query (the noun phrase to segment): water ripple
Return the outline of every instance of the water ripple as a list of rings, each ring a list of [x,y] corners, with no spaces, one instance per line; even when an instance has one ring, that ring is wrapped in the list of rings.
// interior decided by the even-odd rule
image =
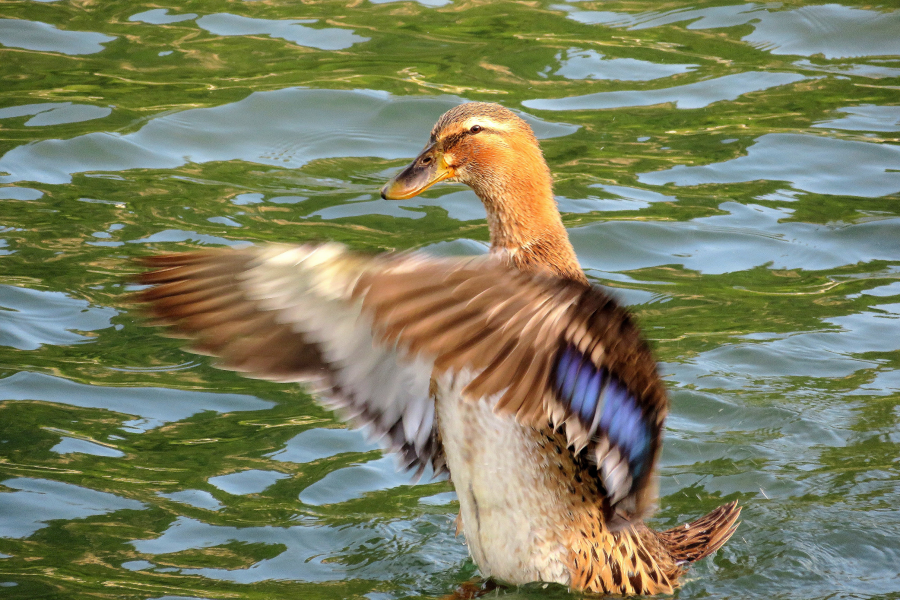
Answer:
[[[71,55],[84,55],[98,53],[105,49],[103,45],[117,39],[115,37],[93,32],[60,30],[52,24],[25,20],[0,19],[0,45],[37,51],[56,52]]]
[[[678,165],[668,170],[638,174],[639,182],[655,185],[673,183],[679,187],[714,183],[719,184],[763,180],[788,182],[798,189],[813,193],[874,198],[900,192],[900,146],[834,139],[809,135],[772,133],[761,136],[747,151],[747,155],[723,162],[701,166]]]
[[[105,514],[120,510],[144,510],[148,507],[140,502],[66,483],[44,479],[24,478],[14,478],[0,482],[3,486],[19,491],[11,492],[0,492],[0,538],[27,538],[37,531],[47,526],[49,521],[62,519],[70,520]]]
[[[896,259],[899,246],[896,235],[900,222],[898,218],[852,223],[831,223],[824,225],[784,220],[791,215],[791,210],[726,202],[719,206],[726,214],[678,223],[627,221],[600,222],[572,230],[571,235],[582,264],[601,271],[625,271],[665,265],[678,264],[693,271],[709,274],[732,273],[765,266],[775,269],[801,269],[814,271],[858,263]]]
[[[600,24],[637,30],[685,22],[689,22],[686,28],[690,30],[710,29],[749,25],[754,28],[754,32],[741,38],[755,47],[773,54],[810,56],[820,54],[830,58],[895,55],[900,54],[900,37],[897,33],[900,22],[900,11],[884,12],[855,8],[834,4],[801,7],[791,10],[778,10],[782,3],[748,4],[706,8],[683,8],[662,12],[655,11],[630,14],[607,11],[581,11],[566,5],[556,5],[552,8],[566,11],[570,18],[585,24]]]
[[[605,79],[625,81],[645,81],[667,77],[691,71],[697,68],[697,64],[664,64],[628,58],[610,58],[596,51],[576,48],[569,48],[565,53],[565,60],[562,53],[556,55],[556,59],[560,64],[559,68],[553,73],[570,79]]]
[[[135,133],[121,134],[98,132],[63,140],[46,140],[14,148],[0,158],[0,170],[10,174],[0,177],[0,182],[35,181],[50,183],[68,183],[72,174],[89,171],[121,171],[131,169],[172,169],[188,163],[241,160],[288,168],[299,168],[311,160],[338,157],[378,157],[386,159],[408,158],[419,152],[435,119],[445,111],[461,102],[460,98],[448,96],[430,97],[394,97],[386,92],[288,89],[269,92],[257,92],[238,102],[217,107],[189,110],[152,119]],[[538,136],[545,138],[567,135],[577,130],[577,126],[547,122],[529,116]]]
[[[200,392],[162,388],[106,388],[94,385],[87,385],[44,374],[22,371],[0,380],[0,397],[7,401],[38,401],[109,410],[125,415],[134,415],[141,418],[123,423],[123,428],[133,433],[141,433],[174,421],[178,421],[207,410],[223,413],[227,412],[263,410],[272,407],[274,403],[246,395]]]
[[[678,109],[693,109],[702,108],[723,100],[735,100],[742,95],[802,81],[807,77],[792,73],[764,72],[746,72],[669,88],[640,91],[621,91],[603,92],[557,99],[538,99],[522,101],[522,105],[533,109],[554,111],[604,109],[640,106],[649,106],[672,102]]]
[[[246,17],[225,13],[218,13],[200,17],[197,21],[198,26],[216,35],[229,36],[264,35],[289,41],[301,46],[306,46],[326,50],[337,50],[349,48],[355,44],[367,41],[371,38],[359,36],[348,30],[335,28],[315,29],[303,25],[317,22],[315,19],[297,20],[272,20]]]

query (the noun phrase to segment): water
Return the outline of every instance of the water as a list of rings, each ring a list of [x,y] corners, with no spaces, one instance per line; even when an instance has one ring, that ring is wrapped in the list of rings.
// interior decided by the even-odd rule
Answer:
[[[889,4],[591,2],[507,4],[443,0],[359,3],[201,0],[168,4],[7,1],[0,10],[0,576],[2,598],[109,598],[437,597],[477,574],[461,540],[453,536],[456,500],[447,481],[415,483],[358,432],[349,431],[302,390],[223,373],[143,324],[127,299],[130,259],[152,253],[234,243],[333,239],[370,251],[423,247],[440,254],[484,253],[488,234],[481,205],[463,186],[443,185],[407,202],[381,201],[377,188],[422,147],[437,115],[463,100],[494,100],[521,112],[535,127],[556,179],[555,192],[588,276],[631,306],[657,351],[672,394],[655,526],[669,527],[736,498],[744,507],[742,526],[721,552],[694,568],[679,597],[758,598],[900,597],[900,10]],[[566,590],[533,585],[501,595],[564,598]]]

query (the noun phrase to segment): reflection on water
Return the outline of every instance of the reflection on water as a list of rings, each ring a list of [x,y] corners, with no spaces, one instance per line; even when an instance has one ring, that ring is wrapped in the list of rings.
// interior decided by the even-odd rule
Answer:
[[[142,510],[146,508],[143,503],[65,483],[45,479],[15,478],[0,482],[6,488],[19,491],[0,494],[0,536],[7,538],[27,538],[37,531],[47,526],[48,522],[62,519],[69,520],[104,514],[121,510]]]
[[[675,87],[646,91],[626,91],[604,92],[555,100],[528,100],[522,103],[527,107],[540,110],[571,110],[604,109],[637,106],[649,106],[671,102],[679,109],[692,109],[703,108],[715,102],[726,100],[734,100],[742,95],[803,80],[804,76],[788,73],[747,72]]]
[[[25,126],[47,126],[79,122],[102,118],[112,113],[111,108],[67,103],[49,103],[15,106],[0,110],[0,119],[35,115],[25,122]]]
[[[818,271],[861,262],[891,261],[897,256],[897,228],[900,224],[897,218],[860,221],[856,223],[811,224],[789,220],[793,212],[791,208],[771,208],[753,204],[724,203],[718,208],[726,214],[670,224],[637,221],[621,222],[599,222],[570,232],[583,265],[610,271],[630,271],[677,264],[692,272],[718,274],[743,271],[765,266],[775,269],[800,269]]]
[[[0,393],[5,400],[38,401],[111,411],[124,415],[133,415],[141,418],[121,422],[122,429],[130,432],[139,433],[207,411],[222,413],[261,410],[272,403],[248,395],[213,393],[170,389],[101,387],[97,385],[87,385],[39,373],[21,371],[0,381]]]
[[[85,55],[100,52],[105,49],[103,45],[117,38],[93,32],[60,30],[56,26],[46,23],[13,19],[0,19],[0,45],[12,48],[19,48],[38,51],[57,52],[72,55]]]
[[[884,106],[865,105],[838,109],[837,112],[847,114],[848,116],[815,124],[813,127],[838,129],[850,131],[895,132],[900,132],[900,106]],[[900,77],[900,69],[896,75]]]
[[[11,174],[0,178],[0,182],[35,181],[46,183],[68,183],[73,174],[91,171],[118,171],[141,168],[172,169],[187,164],[239,160],[289,168],[300,168],[311,160],[341,157],[377,157],[387,159],[408,158],[417,154],[427,139],[427,134],[437,117],[464,99],[446,96],[394,98],[388,93],[367,90],[347,91],[284,89],[278,91],[254,93],[242,101],[218,107],[189,110],[152,119],[137,131],[129,134],[92,133],[65,140],[46,140],[30,145],[17,147],[0,157],[0,170]],[[541,139],[572,133],[577,127],[545,122],[532,118],[531,122]]]
[[[60,442],[50,450],[59,454],[67,454],[76,453],[119,458],[124,456],[124,453],[114,448],[85,440],[67,437],[63,436]]]
[[[851,76],[857,76],[875,79],[900,77],[900,68],[888,66],[883,64],[840,64],[836,65],[830,64],[823,65],[815,64],[811,61],[807,60],[801,60],[794,63],[799,67],[805,69],[815,70]]]
[[[587,274],[634,310],[659,357],[673,398],[660,479],[660,528],[698,516],[729,499],[742,501],[744,524],[725,549],[692,570],[684,596],[817,598],[897,595],[900,557],[900,137],[900,10],[848,1],[814,6],[734,2],[721,5],[596,2],[502,4],[431,0],[374,0],[368,3],[94,4],[13,0],[0,23],[0,251],[4,269],[0,297],[0,581],[3,597],[246,598],[264,597],[369,598],[443,595],[477,573],[453,527],[458,505],[449,482],[401,473],[362,432],[348,430],[304,390],[224,373],[143,324],[126,297],[135,256],[207,246],[333,239],[370,251],[422,247],[439,256],[486,253],[485,211],[469,189],[449,183],[405,202],[381,201],[377,189],[426,144],[433,121],[445,110],[467,100],[497,101],[519,112],[534,126],[555,177],[558,203]],[[499,594],[566,597],[566,591],[532,586]]]
[[[136,21],[159,25],[163,25],[196,19],[198,15],[194,13],[178,14],[170,14],[168,9],[152,9],[135,14],[129,17],[128,21]]]
[[[821,6],[808,6],[777,13],[769,13],[754,24],[754,31],[742,39],[758,48],[780,55],[799,55],[803,56],[822,55],[827,59],[836,58],[893,55],[900,54],[900,38],[897,34],[900,23],[900,11],[882,13],[877,11],[857,9],[836,4]]]
[[[662,185],[669,182],[684,186],[712,183],[732,183],[758,180],[785,181],[791,183],[794,188],[813,193],[844,196],[881,197],[900,192],[900,170],[895,168],[900,162],[900,147],[796,134],[768,134],[758,138],[745,155],[722,163],[693,167],[678,165],[666,171],[639,174],[638,178],[643,184]]]
[[[0,345],[8,346],[21,350],[36,350],[45,344],[64,345],[87,341],[91,338],[74,331],[91,331],[111,327],[111,319],[118,313],[113,308],[91,307],[88,302],[72,298],[63,293],[0,285]]]
[[[900,38],[897,33],[900,22],[900,11],[881,12],[876,10],[864,10],[837,4],[801,7],[791,10],[782,10],[779,3],[761,4],[751,3],[700,9],[682,8],[661,12],[654,11],[631,14],[599,11],[580,11],[561,4],[556,7],[570,12],[570,17],[583,23],[640,29],[650,28],[679,23],[686,23],[686,28],[692,30],[714,29],[750,25],[754,31],[740,39],[756,48],[777,55],[791,55],[810,56],[820,54],[829,59],[836,58],[894,55],[900,54]]]
[[[290,41],[301,46],[307,46],[324,50],[335,50],[348,48],[357,43],[368,41],[369,38],[358,36],[349,31],[335,28],[317,29],[306,27],[302,24],[316,23],[316,19],[293,21],[256,19],[225,13],[218,13],[204,16],[197,20],[197,25],[213,34],[226,36],[266,35],[271,37]]]
[[[575,48],[569,48],[566,53],[566,58],[562,60],[562,55],[558,54],[556,58],[560,63],[560,68],[553,73],[571,79],[609,79],[633,81],[642,81],[668,77],[693,70],[698,65],[661,64],[628,58],[609,58],[593,50],[582,50]]]

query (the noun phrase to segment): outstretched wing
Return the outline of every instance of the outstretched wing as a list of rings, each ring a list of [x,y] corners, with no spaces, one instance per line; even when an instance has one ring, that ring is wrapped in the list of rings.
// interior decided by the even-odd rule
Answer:
[[[500,394],[494,411],[514,415],[518,422],[540,428],[549,422],[564,429],[574,453],[587,452],[612,506],[629,518],[643,516],[654,499],[653,472],[660,450],[668,399],[653,356],[627,312],[599,289],[568,280],[520,272],[489,258],[439,261],[414,255],[396,258],[380,269],[370,271],[360,277],[353,295],[363,299],[365,312],[372,317],[380,343],[402,347],[409,356],[434,356],[436,371],[467,368],[480,373],[464,390],[466,396],[477,398]]]
[[[254,377],[282,382],[306,382],[323,394],[324,403],[356,426],[366,427],[392,451],[399,453],[403,466],[421,473],[429,464],[437,474],[447,470],[434,417],[434,403],[429,386],[434,362],[427,359],[401,360],[395,348],[374,343],[371,320],[361,313],[362,303],[351,296],[355,280],[371,260],[354,257],[337,244],[295,247],[283,246],[253,247],[236,250],[213,250],[148,257],[142,261],[155,270],[140,274],[137,281],[154,286],[137,293],[137,299],[148,304],[148,312],[156,324],[169,326],[179,337],[191,338],[190,351],[218,357],[218,366]]]
[[[142,282],[161,284],[142,293],[157,318],[196,338],[198,349],[222,357],[223,366],[283,380],[306,380],[309,368],[321,376],[344,409],[350,408],[385,431],[403,432],[402,447],[414,451],[414,464],[431,451],[430,461],[441,454],[430,399],[426,408],[398,390],[397,373],[417,374],[466,369],[479,373],[463,392],[473,398],[500,395],[494,410],[514,416],[522,425],[563,427],[574,453],[586,452],[613,507],[628,517],[643,515],[653,497],[653,470],[659,453],[667,400],[652,355],[625,311],[597,289],[579,283],[520,272],[488,257],[469,259],[439,259],[413,254],[364,258],[331,244],[323,246],[250,248],[161,257],[149,261],[162,270],[144,275]],[[432,429],[426,438],[413,426],[414,422]],[[371,381],[387,381],[376,391]]]

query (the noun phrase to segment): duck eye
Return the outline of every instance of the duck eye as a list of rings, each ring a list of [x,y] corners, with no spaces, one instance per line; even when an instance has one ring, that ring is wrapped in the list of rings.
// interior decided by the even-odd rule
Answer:
[[[470,133],[475,134],[479,133],[484,128],[480,125],[476,124],[477,125],[473,125],[470,129]]]

